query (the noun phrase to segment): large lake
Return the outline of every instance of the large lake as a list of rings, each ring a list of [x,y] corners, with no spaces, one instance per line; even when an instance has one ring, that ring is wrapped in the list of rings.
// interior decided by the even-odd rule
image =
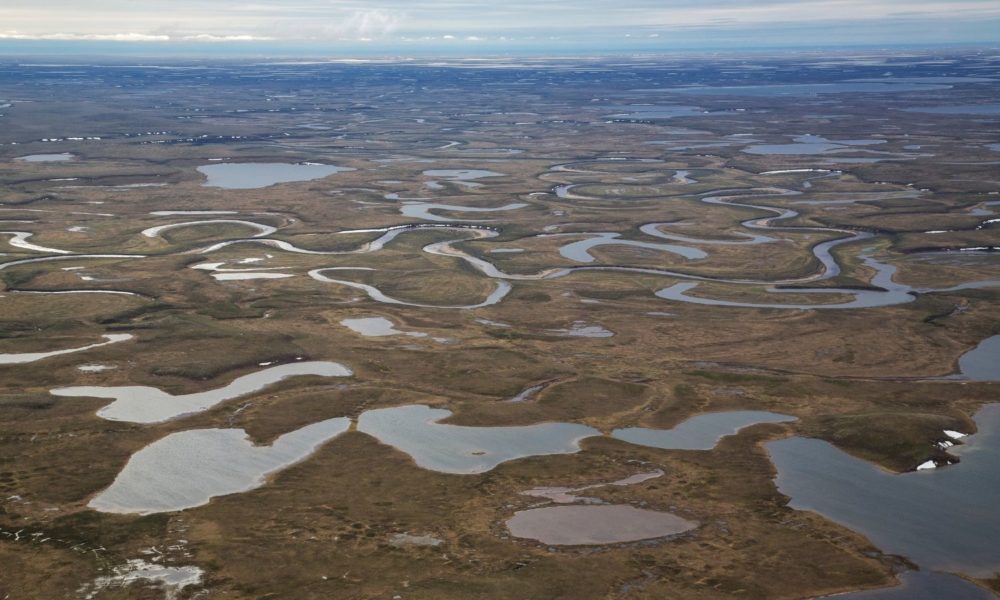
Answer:
[[[983,104],[957,105],[948,105],[916,107],[902,109],[907,112],[948,115],[996,115],[1000,114],[1000,103],[985,103]]]
[[[203,185],[209,187],[216,187],[228,189],[249,189],[262,188],[282,183],[308,181],[323,178],[335,173],[354,170],[350,168],[316,163],[223,163],[200,166],[196,169],[208,179]]]
[[[712,86],[633,90],[648,92],[667,92],[675,94],[715,96],[729,95],[738,96],[762,96],[766,97],[783,96],[813,96],[823,94],[852,93],[877,93],[931,91],[951,89],[951,85],[930,83],[853,81],[852,82],[817,83],[734,86]]]
[[[145,514],[174,511],[206,504],[212,497],[251,490],[263,485],[269,476],[308,457],[320,446],[349,429],[350,419],[335,418],[309,425],[281,436],[268,446],[254,445],[244,431],[239,429],[198,429],[173,433],[149,445],[133,455],[111,485],[90,501],[88,507],[104,512]]]
[[[821,440],[796,437],[767,443],[766,447],[777,470],[776,482],[781,492],[791,498],[791,507],[814,511],[865,535],[883,551],[908,557],[924,568],[989,577],[1000,568],[1000,429],[1000,403],[982,408],[975,418],[979,431],[964,444],[950,449],[961,458],[961,463],[937,469],[895,474],[852,456]]]
[[[722,437],[735,434],[744,428],[763,423],[779,423],[795,421],[795,417],[764,411],[728,411],[697,415],[686,420],[669,430],[634,427],[614,430],[611,437],[639,445],[666,449],[711,450]]]
[[[959,362],[961,374],[966,378],[976,381],[1000,381],[1000,335],[994,335],[981,342],[977,347],[961,356]]]

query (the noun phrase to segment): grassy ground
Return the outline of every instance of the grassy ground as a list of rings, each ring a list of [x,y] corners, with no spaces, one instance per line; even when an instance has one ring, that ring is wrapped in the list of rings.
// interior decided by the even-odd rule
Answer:
[[[879,239],[838,247],[841,275],[818,286],[868,286],[873,272],[858,256],[867,249],[897,268],[896,281],[929,288],[1000,277],[996,258],[930,259],[915,249],[989,244],[994,227],[970,212],[990,201],[995,168],[969,140],[986,140],[976,124],[922,116],[919,123],[868,98],[704,98],[705,109],[740,113],[652,123],[609,123],[588,99],[603,94],[622,104],[649,101],[626,87],[554,86],[533,92],[512,84],[503,96],[465,82],[447,96],[432,87],[402,95],[400,83],[382,81],[341,89],[303,88],[294,100],[270,82],[252,95],[237,83],[152,85],[149,99],[78,81],[72,94],[0,85],[0,98],[31,94],[0,127],[0,218],[2,231],[31,231],[33,243],[81,253],[144,254],[146,259],[61,259],[0,269],[0,354],[52,350],[96,343],[104,333],[131,332],[135,340],[0,370],[0,532],[42,533],[19,541],[0,534],[0,593],[15,598],[73,598],[81,587],[152,546],[166,553],[165,564],[200,566],[211,598],[804,598],[889,584],[904,558],[883,555],[862,536],[811,513],[791,510],[772,482],[774,471],[760,443],[789,435],[817,437],[889,470],[904,471],[945,452],[935,447],[945,429],[974,430],[970,415],[996,397],[996,384],[926,380],[956,372],[958,357],[1000,329],[995,289],[923,295],[911,303],[872,310],[798,311],[719,308],[669,302],[652,295],[681,279],[638,273],[582,272],[544,281],[517,281],[502,303],[469,312],[375,303],[359,290],[313,280],[306,272],[325,267],[365,267],[327,275],[372,285],[402,301],[441,306],[480,303],[497,284],[457,258],[424,254],[426,244],[464,237],[451,231],[407,232],[375,254],[308,255],[248,243],[200,254],[207,245],[254,234],[246,226],[217,224],[171,230],[155,240],[139,233],[155,225],[211,218],[248,220],[280,228],[273,237],[313,250],[351,251],[380,234],[337,235],[338,231],[412,223],[392,196],[481,208],[524,201],[523,209],[477,214],[438,210],[447,219],[481,218],[501,235],[455,245],[516,275],[572,265],[557,248],[590,232],[615,232],[627,239],[666,243],[638,232],[645,222],[671,222],[662,229],[693,237],[735,239],[744,220],[769,216],[769,211],[703,203],[707,192],[760,194],[776,186],[801,193],[747,198],[746,203],[798,210],[783,226],[848,228],[879,233]],[[239,427],[260,445],[316,421],[407,403],[451,409],[450,423],[474,426],[521,425],[552,421],[583,423],[603,431],[634,426],[667,428],[704,411],[759,409],[794,415],[796,423],[752,427],[704,452],[656,450],[603,437],[586,440],[579,454],[514,460],[482,475],[447,475],[419,469],[408,456],[353,430],[251,492],[222,497],[196,509],[145,517],[100,514],[85,508],[89,499],[109,485],[134,452],[171,433],[206,427]],[[553,548],[510,538],[503,524],[514,512],[537,504],[523,490],[610,481],[657,468],[666,474],[635,486],[594,489],[596,498],[674,512],[700,525],[677,539],[605,547]],[[144,426],[98,419],[102,399],[53,397],[47,390],[68,385],[149,385],[177,395],[220,387],[243,374],[299,359],[343,361],[356,375],[346,379],[296,378],[176,421]],[[703,247],[710,255],[700,261],[652,250],[607,245],[592,250],[596,263],[660,268],[708,277],[774,280],[807,276],[819,268],[809,249],[842,233],[780,229],[775,244]],[[887,139],[877,150],[902,154],[915,139],[935,150],[905,161],[837,166],[815,156],[756,156],[741,152],[749,134],[762,143],[783,143],[807,130],[836,139],[858,138],[862,134]],[[326,162],[354,168],[325,179],[238,191],[205,187],[195,167],[217,158],[248,162]],[[68,163],[25,163],[8,158],[53,150],[48,129],[88,130],[106,140],[57,144],[79,158]],[[221,282],[191,265],[223,261],[225,268],[264,268],[295,275],[289,279]],[[339,324],[342,319],[376,316],[427,337],[365,338]],[[776,301],[763,285],[699,284],[696,295],[756,302]],[[421,174],[432,168],[485,168],[505,174],[470,188]],[[157,598],[162,591],[137,585],[101,591],[97,598]],[[393,547],[389,538],[403,532],[440,538],[440,547]],[[556,333],[577,323],[607,328],[612,338],[575,338]],[[139,296],[22,294],[21,291],[126,290]],[[846,171],[815,180],[816,173],[759,174],[820,164]],[[156,217],[162,210],[227,210],[237,215]],[[0,240],[3,262],[40,256]],[[587,199],[561,199],[550,191],[565,183]],[[540,383],[543,387],[523,403],[503,402]],[[81,363],[114,366],[102,372],[80,372]],[[674,181],[675,170],[688,170],[695,184]],[[818,297],[786,295],[784,302],[817,302]],[[364,108],[378,89],[379,106]],[[164,187],[115,187],[158,182]]]

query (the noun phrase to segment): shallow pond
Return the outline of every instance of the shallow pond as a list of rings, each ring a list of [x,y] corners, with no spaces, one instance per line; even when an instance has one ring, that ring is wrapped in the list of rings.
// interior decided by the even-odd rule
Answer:
[[[846,150],[854,147],[884,144],[886,140],[870,139],[842,140],[830,140],[820,136],[810,135],[802,135],[794,138],[792,144],[755,144],[744,148],[743,152],[758,155],[812,155],[823,154],[834,151]]]
[[[262,188],[282,183],[307,181],[324,178],[335,173],[354,170],[350,168],[316,163],[226,163],[200,166],[196,169],[208,179],[203,186],[230,189],[251,189]]]
[[[197,393],[176,396],[148,386],[127,386],[119,387],[85,386],[58,388],[50,390],[51,394],[59,396],[106,398],[114,399],[111,403],[97,411],[98,416],[108,420],[138,423],[156,423],[195,413],[202,412],[222,402],[253,393],[289,377],[304,376],[343,377],[352,375],[352,371],[341,363],[321,361],[308,361],[291,363],[273,367],[239,377],[224,387]]]
[[[445,343],[453,341],[451,338],[439,337],[429,337],[426,333],[414,331],[404,331],[396,328],[394,323],[390,320],[384,317],[364,317],[362,318],[352,318],[340,320],[340,324],[363,336],[370,337],[386,337],[399,335],[420,338],[428,338],[438,342]]]
[[[308,457],[322,444],[348,430],[351,421],[346,418],[335,418],[309,425],[281,436],[269,446],[255,446],[242,429],[204,429],[184,431],[169,435],[147,446],[133,455],[112,484],[93,499],[87,506],[102,512],[137,514],[147,514],[180,510],[206,504],[212,497],[251,490],[264,484],[268,476]]]
[[[544,333],[564,337],[605,338],[613,337],[613,332],[599,325],[594,325],[581,321],[575,321],[568,328],[554,329],[547,329]]]
[[[642,509],[627,505],[562,505],[518,511],[505,524],[513,537],[535,540],[548,545],[593,545],[623,543],[676,535],[696,528],[698,524],[669,513]]]
[[[469,474],[486,472],[507,461],[532,456],[577,453],[581,439],[601,434],[597,430],[583,425],[564,423],[546,423],[523,426],[501,427],[471,427],[437,423],[451,415],[451,411],[420,405],[411,405],[392,408],[371,410],[362,414],[358,421],[358,431],[371,435],[380,441],[410,455],[419,467],[444,473]]]
[[[430,177],[438,177],[456,181],[471,181],[483,178],[504,176],[505,174],[488,170],[476,169],[433,169],[423,171],[423,175]]]
[[[378,337],[400,335],[406,335],[418,337],[424,337],[426,334],[415,332],[406,332],[396,329],[394,323],[388,319],[383,317],[367,317],[365,318],[357,318],[343,319],[339,323],[355,332],[367,337]]]
[[[15,160],[27,162],[65,162],[75,159],[75,155],[68,153],[58,153],[54,154],[39,154],[23,156],[15,158]]]
[[[590,504],[603,504],[600,499],[577,495],[580,492],[609,486],[624,487],[638,484],[649,480],[658,478],[664,475],[664,470],[657,469],[651,472],[639,473],[616,481],[573,487],[566,487],[562,486],[556,487],[542,487],[534,488],[524,491],[522,495],[544,498],[556,504],[570,504],[580,502]]]
[[[228,273],[213,273],[211,276],[218,281],[235,281],[258,280],[279,279],[292,278],[294,274],[266,272],[230,272]]]
[[[475,207],[438,203],[414,202],[405,202],[400,208],[400,213],[407,217],[439,222],[448,222],[461,221],[470,219],[459,219],[441,216],[430,212],[434,210],[440,210],[454,212],[476,213],[504,211],[519,209],[528,206],[524,203],[509,203],[505,205],[493,208],[487,207]]]
[[[707,113],[704,109],[692,106],[674,105],[628,105],[619,107],[604,107],[610,110],[621,109],[627,112],[606,115],[602,118],[608,119],[627,120],[665,120],[679,117],[696,116],[701,116]]]
[[[697,415],[686,420],[671,429],[667,430],[634,427],[614,430],[611,437],[639,445],[665,449],[712,450],[721,438],[738,433],[741,429],[758,424],[767,423],[779,423],[795,421],[795,417],[764,411],[729,411]]]

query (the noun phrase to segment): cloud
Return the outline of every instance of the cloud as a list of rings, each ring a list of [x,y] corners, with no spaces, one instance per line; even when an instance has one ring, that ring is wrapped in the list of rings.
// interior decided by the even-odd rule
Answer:
[[[170,41],[170,35],[155,35],[136,33],[97,34],[89,33],[55,33],[33,34],[23,33],[15,31],[0,32],[0,39],[17,40],[71,41],[104,41],[127,42],[147,42]]]
[[[205,42],[212,43],[233,42],[268,41],[276,39],[268,36],[258,36],[245,34],[229,35],[198,34],[194,35],[188,35],[177,38],[170,39],[179,39],[184,41]]]
[[[122,42],[165,42],[176,41],[212,43],[235,42],[267,41],[275,39],[271,37],[244,34],[221,35],[209,34],[175,35],[163,34],[123,33],[58,33],[30,34],[17,31],[2,31],[0,35],[0,40],[55,41],[99,41]]]
[[[353,34],[358,37],[373,38],[384,37],[394,32],[398,27],[403,17],[398,13],[380,10],[359,10],[353,12],[342,28],[349,35]]]
[[[0,40],[55,40],[223,42],[275,41],[280,42],[437,42],[455,40],[480,41],[483,47],[504,38],[522,41],[553,36],[586,44],[601,39],[621,39],[625,33],[652,42],[654,32],[669,41],[686,32],[782,31],[811,29],[852,42],[856,26],[878,29],[897,41],[909,35],[913,42],[925,41],[913,31],[937,32],[957,41],[969,39],[966,32],[981,32],[1000,25],[1000,3],[996,0],[620,0],[610,3],[605,0],[559,0],[549,3],[532,0],[216,0],[0,0],[0,22],[11,31],[0,32]],[[997,39],[995,33],[984,39]]]

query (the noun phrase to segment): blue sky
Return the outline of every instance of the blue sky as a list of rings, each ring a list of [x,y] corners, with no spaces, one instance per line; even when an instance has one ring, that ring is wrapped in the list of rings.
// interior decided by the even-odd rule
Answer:
[[[88,45],[127,52],[138,47],[172,49],[210,48],[215,53],[336,51],[349,54],[443,52],[466,54],[535,51],[671,50],[813,46],[984,43],[1000,42],[1000,0],[563,0],[530,2],[515,0],[4,0],[0,4],[0,51],[59,51]]]

